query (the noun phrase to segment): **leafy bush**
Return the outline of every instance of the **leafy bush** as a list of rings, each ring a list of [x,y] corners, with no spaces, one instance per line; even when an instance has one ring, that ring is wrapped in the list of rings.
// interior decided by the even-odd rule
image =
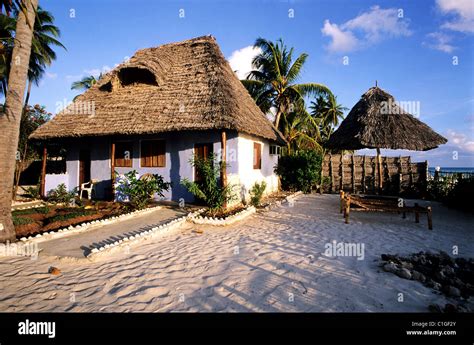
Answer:
[[[71,200],[74,200],[76,195],[77,195],[77,188],[75,188],[71,191],[67,191],[67,189],[64,183],[62,183],[58,185],[56,189],[50,190],[47,195],[47,201],[53,203],[62,203],[66,204],[71,202]]]
[[[209,208],[211,213],[216,212],[222,209],[225,203],[234,200],[235,196],[232,191],[232,187],[229,183],[227,186],[223,187],[219,180],[220,174],[220,164],[216,162],[216,158],[215,155],[211,155],[208,159],[203,159],[199,157],[195,156],[190,160],[191,165],[195,168],[201,179],[201,181],[193,182],[185,178],[180,183],[192,194],[197,198],[203,200]]]
[[[443,201],[449,206],[455,208],[474,213],[474,205],[472,202],[472,196],[474,193],[474,178],[469,178],[465,179],[459,179],[452,189],[450,189]]]
[[[322,157],[317,152],[310,150],[302,150],[293,154],[280,157],[278,164],[275,169],[275,173],[280,177],[282,188],[285,190],[300,190],[306,193],[309,193],[315,184],[320,181]]]
[[[31,198],[35,199],[39,199],[40,197],[40,189],[38,185],[36,186],[30,186],[25,189],[25,191]]]
[[[16,210],[11,213],[15,216],[20,215],[22,215],[39,214],[46,214],[50,212],[50,208],[46,206],[42,207],[40,207],[22,210]]]
[[[35,220],[31,218],[27,217],[21,217],[13,216],[12,218],[14,226],[17,226],[30,224],[35,222]]]
[[[79,217],[84,216],[95,214],[95,210],[87,210],[80,208],[74,208],[66,210],[62,210],[60,211],[65,211],[65,213],[58,214],[52,217],[48,218],[46,223],[48,224],[53,223],[58,221],[62,221]]]
[[[250,191],[250,195],[251,197],[250,201],[252,205],[256,207],[259,206],[264,192],[267,186],[266,182],[262,181],[260,184],[257,182],[253,185]]]
[[[150,177],[141,179],[137,178],[137,173],[135,169],[125,174],[125,179],[120,180],[117,189],[118,192],[127,198],[134,208],[139,209],[143,209],[152,199],[155,193],[162,197],[164,197],[163,191],[168,191],[171,185],[169,182],[164,182],[163,177],[157,174],[150,174]]]

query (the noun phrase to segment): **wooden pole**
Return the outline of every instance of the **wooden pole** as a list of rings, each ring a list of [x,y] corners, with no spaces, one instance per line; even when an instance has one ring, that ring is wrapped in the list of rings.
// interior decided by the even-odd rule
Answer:
[[[382,192],[382,187],[383,189],[382,182],[381,164],[381,161],[380,148],[378,148],[376,149],[377,153],[377,164],[378,182],[378,186],[379,192]]]
[[[334,192],[334,185],[333,174],[332,159],[332,155],[333,154],[329,153],[329,166],[330,188],[330,192]]]
[[[45,144],[43,148],[42,168],[41,172],[40,191],[40,196],[42,197],[46,197],[45,190],[45,178],[46,172],[47,152],[47,148]]]
[[[340,167],[339,165],[340,171],[340,188],[338,189],[342,190],[344,185],[344,174],[343,169],[344,171],[343,164],[343,155],[341,152],[340,157]]]
[[[354,154],[351,155],[352,167],[352,193],[355,193],[355,167]]]
[[[111,187],[111,196],[113,202],[115,199],[115,156],[115,144],[113,141],[111,144]]]
[[[366,175],[365,177],[366,171],[366,155],[364,155],[363,158],[362,175],[362,193],[365,193],[366,189]]]
[[[226,149],[226,140],[227,142],[226,136],[226,132],[222,130],[221,135],[221,182],[223,187],[227,187],[227,182],[226,161],[226,156],[227,158]],[[223,206],[224,206],[225,209],[227,207],[227,203],[225,202]]]

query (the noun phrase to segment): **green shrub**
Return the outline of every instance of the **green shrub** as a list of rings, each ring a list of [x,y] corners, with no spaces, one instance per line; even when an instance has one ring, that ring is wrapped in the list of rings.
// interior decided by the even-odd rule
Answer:
[[[134,208],[139,209],[145,208],[152,198],[155,193],[162,197],[164,197],[163,191],[168,191],[171,185],[169,182],[164,182],[163,177],[157,174],[153,174],[150,178],[145,178],[141,179],[137,178],[137,173],[135,169],[125,174],[125,178],[119,181],[117,189],[116,189],[121,198],[127,198]]]
[[[35,220],[31,218],[27,217],[18,217],[14,215],[13,214],[12,218],[14,226],[25,225],[30,224],[35,222]]]
[[[322,157],[317,152],[310,150],[302,150],[293,154],[280,157],[278,164],[275,169],[275,173],[280,177],[282,188],[285,190],[289,190],[293,191],[300,190],[305,193],[309,193],[314,185],[320,181]]]
[[[266,182],[263,180],[260,184],[257,182],[253,185],[250,191],[250,195],[251,197],[250,201],[252,205],[256,207],[260,205],[263,194],[264,193],[267,186]]]
[[[232,187],[229,183],[227,186],[223,187],[219,180],[220,174],[220,164],[216,162],[216,158],[213,154],[207,159],[203,159],[195,156],[190,160],[190,164],[194,167],[201,178],[201,180],[197,182],[193,182],[185,178],[180,183],[192,194],[197,198],[203,200],[209,208],[211,213],[216,212],[222,209],[225,203],[229,202],[235,199],[235,195],[232,191]]]
[[[19,215],[23,215],[40,214],[46,214],[50,212],[50,208],[46,206],[42,207],[40,207],[22,210],[16,210],[11,213],[15,216]]]
[[[449,191],[443,201],[447,205],[454,208],[474,213],[474,205],[472,202],[472,195],[474,195],[474,178],[468,178],[464,179],[459,179]]]
[[[31,198],[35,199],[39,199],[40,197],[40,189],[38,185],[36,186],[30,186],[25,189],[25,191]]]
[[[83,216],[88,216],[96,213],[95,210],[87,210],[80,208],[70,208],[68,209],[64,209],[59,212],[66,212],[64,213],[58,214],[52,217],[48,218],[47,219],[46,223],[48,224],[53,223],[58,221],[62,221],[71,219]]]
[[[75,188],[71,191],[67,191],[67,189],[64,183],[62,183],[58,185],[56,189],[50,190],[47,195],[47,201],[53,203],[62,203],[67,204],[71,202],[71,200],[74,200],[77,194],[77,188]]]

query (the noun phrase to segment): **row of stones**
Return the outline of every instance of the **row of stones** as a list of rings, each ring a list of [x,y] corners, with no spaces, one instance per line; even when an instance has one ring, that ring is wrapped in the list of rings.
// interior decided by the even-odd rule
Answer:
[[[73,231],[74,230],[79,231],[83,231],[87,230],[90,226],[98,224],[104,225],[114,223],[124,219],[123,218],[141,214],[156,210],[161,208],[159,205],[154,207],[142,210],[138,210],[120,215],[104,219],[100,219],[82,223],[74,226],[72,224],[71,226],[52,231],[46,232],[33,236],[23,237],[19,239],[24,242],[39,239],[45,236],[48,236],[48,239],[52,239],[56,236],[65,232]]]

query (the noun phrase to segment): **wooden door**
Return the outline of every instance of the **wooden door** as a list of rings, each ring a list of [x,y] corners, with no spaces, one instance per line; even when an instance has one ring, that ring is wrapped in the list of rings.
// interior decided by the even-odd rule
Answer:
[[[80,150],[79,155],[79,185],[83,183],[89,182],[91,179],[91,165],[90,150]]]
[[[195,157],[198,157],[204,159],[209,159],[211,154],[213,153],[213,144],[211,143],[202,143],[198,144],[195,144],[194,149],[194,153]],[[201,177],[195,167],[194,170],[194,180],[197,182],[201,180]]]

